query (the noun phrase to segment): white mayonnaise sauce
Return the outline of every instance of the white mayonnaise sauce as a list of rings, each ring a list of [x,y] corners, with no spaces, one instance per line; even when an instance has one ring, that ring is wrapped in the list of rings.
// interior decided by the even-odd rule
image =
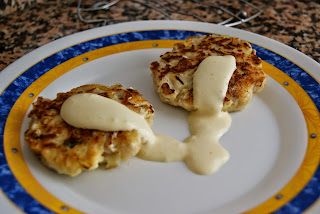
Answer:
[[[203,60],[195,73],[193,82],[194,104],[197,110],[189,113],[188,120],[190,126],[191,136],[186,139],[184,143],[163,135],[154,135],[151,129],[146,122],[143,117],[117,102],[101,96],[93,94],[80,94],[70,97],[63,105],[61,109],[61,117],[69,124],[77,128],[95,129],[105,131],[121,131],[136,130],[141,133],[147,143],[142,144],[140,151],[137,156],[142,159],[152,161],[165,162],[184,161],[190,169],[196,173],[205,175],[214,173],[217,170],[229,159],[229,153],[219,144],[218,140],[229,128],[231,124],[231,116],[226,112],[222,112],[223,103],[228,87],[229,81],[236,67],[236,62],[234,56],[211,56]]]
[[[104,131],[128,131],[137,130],[148,143],[152,143],[155,141],[155,137],[150,127],[144,118],[144,117],[136,113],[125,106],[115,101],[96,94],[90,93],[80,93],[72,96],[66,100],[63,104],[61,108],[60,114],[64,121],[70,125],[79,128],[88,129],[92,129]]]
[[[223,102],[228,88],[228,84],[232,75],[236,68],[236,62],[234,56],[210,56],[201,62],[197,70],[194,74],[193,85],[193,91],[194,103],[196,110],[190,113],[188,117],[190,128],[191,136],[181,143],[168,137],[164,140],[157,139],[154,144],[144,144],[137,156],[145,160],[158,161],[184,161],[190,169],[196,173],[206,175],[211,174],[218,170],[229,158],[229,153],[219,144],[218,140],[229,128],[231,124],[231,116],[226,112],[222,112]],[[159,144],[163,144],[161,147]]]

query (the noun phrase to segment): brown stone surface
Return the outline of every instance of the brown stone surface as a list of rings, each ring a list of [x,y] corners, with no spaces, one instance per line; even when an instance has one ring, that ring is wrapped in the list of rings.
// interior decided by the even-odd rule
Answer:
[[[78,1],[74,0],[67,0],[63,1],[55,0],[26,0],[24,1],[19,1],[21,6],[24,2],[28,2],[23,7],[7,8],[11,5],[3,5],[10,1],[3,1],[0,9],[2,16],[0,16],[0,71],[13,62],[27,53],[41,46],[59,38],[81,31],[102,26],[102,23],[87,24],[79,20],[77,13],[77,7]],[[237,28],[252,32],[274,39],[290,46],[298,50],[319,62],[320,58],[320,4],[318,0],[297,1],[285,0],[274,0],[268,8],[258,17],[248,22],[234,26]],[[144,5],[145,2],[151,2],[153,1],[133,0],[122,0],[108,11],[102,11],[94,14],[93,18],[100,17],[108,19],[108,24],[112,24],[125,21],[145,20],[168,19],[163,14]],[[159,0],[169,8],[173,10],[177,9],[196,14],[209,22],[217,23],[230,16],[217,8],[202,6],[190,0],[175,0],[171,1]],[[219,3],[232,11],[241,6],[234,1],[226,0]],[[179,20],[189,20],[198,21],[193,17],[175,13],[171,13],[172,17]],[[83,1],[82,7],[86,7],[98,1],[89,0]],[[252,0],[254,4],[262,6],[267,0],[262,1]],[[256,10],[247,8],[248,15],[254,14]],[[87,18],[92,17],[91,13],[82,13]],[[152,5],[159,8],[159,4],[149,3]],[[218,2],[220,1],[204,1],[207,2]]]

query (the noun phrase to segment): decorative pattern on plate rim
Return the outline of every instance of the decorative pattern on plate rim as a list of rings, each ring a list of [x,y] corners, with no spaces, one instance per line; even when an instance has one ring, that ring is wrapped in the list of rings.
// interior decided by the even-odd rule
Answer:
[[[186,37],[198,34],[208,34],[203,32],[180,30],[153,30],[151,31],[141,31],[122,33],[98,38],[78,44],[60,51],[44,59],[28,69],[13,81],[2,93],[0,97],[0,103],[2,107],[0,113],[0,186],[4,193],[18,206],[26,212],[39,213],[51,213],[51,211],[37,201],[30,195],[26,191],[19,183],[9,168],[5,155],[10,151],[4,152],[4,129],[10,111],[14,104],[25,90],[35,81],[44,74],[61,64],[69,60],[89,52],[113,45],[131,43],[136,41],[159,40],[185,40]],[[313,110],[310,118],[319,117],[320,101],[320,86],[317,80],[313,78],[310,74],[292,62],[277,54],[260,46],[252,45],[262,59],[278,68],[290,77],[286,82],[288,83],[292,77],[294,83],[298,83],[311,99],[311,103],[314,103],[317,109]],[[315,172],[307,184],[291,201],[274,212],[276,213],[299,213],[305,210],[317,200],[320,194],[320,175],[319,160],[312,164],[317,167]],[[309,144],[315,145],[319,145],[319,141],[317,137],[320,133],[314,133],[320,129],[317,124],[314,132],[310,133]],[[71,213],[68,207],[62,205],[59,211]],[[82,64],[92,60],[92,57],[87,56],[82,59]],[[19,153],[18,148],[14,148],[9,152]],[[155,46],[155,42],[150,48],[161,47],[161,45]],[[282,199],[281,195],[275,196],[277,200]],[[58,76],[54,76],[50,78],[58,78]],[[16,124],[18,128],[21,125]],[[34,93],[31,97],[36,96]],[[18,133],[21,133],[19,128]]]

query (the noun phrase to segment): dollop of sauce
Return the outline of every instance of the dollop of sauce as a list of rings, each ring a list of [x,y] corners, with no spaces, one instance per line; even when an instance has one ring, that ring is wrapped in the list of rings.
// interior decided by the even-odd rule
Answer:
[[[196,173],[206,175],[211,174],[218,170],[221,166],[229,160],[230,155],[219,143],[219,139],[230,127],[232,120],[228,112],[222,112],[223,102],[228,88],[228,84],[232,75],[236,68],[236,59],[232,56],[209,56],[202,61],[194,74],[193,85],[193,91],[194,103],[196,110],[189,113],[188,119],[191,135],[182,143],[171,138],[156,135],[157,139],[154,144],[144,144],[137,156],[142,159],[154,161],[184,161],[191,170]]]
[[[87,129],[91,129],[103,131],[128,131],[137,130],[142,136],[145,142],[153,144],[155,140],[155,137],[150,127],[144,118],[144,117],[131,110],[125,106],[113,100],[96,94],[90,93],[80,93],[72,96],[65,101],[61,107],[60,114],[64,121],[70,125],[78,128]]]
[[[142,159],[151,161],[166,162],[184,161],[191,170],[196,173],[206,175],[211,174],[218,170],[229,158],[229,154],[219,143],[219,139],[229,128],[231,124],[231,116],[226,112],[222,112],[223,102],[228,88],[228,84],[232,75],[236,68],[236,62],[234,56],[209,56],[201,62],[197,70],[194,74],[193,89],[194,104],[197,110],[190,112],[188,119],[191,135],[183,143],[165,135],[154,134],[149,126],[142,116],[132,111],[123,105],[110,99],[94,94],[78,94],[71,97],[64,102],[61,109],[61,116],[67,123],[75,127],[89,129],[94,129],[104,131],[125,131],[136,130],[141,133],[146,143],[142,144],[141,148],[137,156]]]

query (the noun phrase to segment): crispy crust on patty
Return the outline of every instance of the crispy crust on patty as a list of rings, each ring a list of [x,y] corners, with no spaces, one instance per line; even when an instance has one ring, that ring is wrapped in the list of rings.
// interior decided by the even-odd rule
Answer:
[[[68,92],[64,93],[58,93],[56,99],[51,100],[40,97],[33,104],[33,108],[28,116],[31,120],[29,125],[29,129],[25,132],[25,139],[28,144],[35,154],[39,156],[44,164],[60,173],[75,176],[79,174],[84,170],[89,170],[97,168],[101,163],[105,163],[107,168],[117,167],[122,160],[127,160],[131,157],[136,155],[139,150],[142,142],[142,138],[136,130],[130,131],[105,132],[101,131],[76,128],[71,126],[64,122],[60,115],[60,109],[65,100],[75,94],[82,93],[94,93],[114,100],[126,106],[130,109],[143,116],[151,127],[153,120],[153,107],[148,101],[142,98],[142,95],[132,88],[126,89],[119,84],[110,87],[99,85],[86,85],[75,88]]]
[[[240,39],[226,36],[208,35],[198,35],[187,38],[187,43],[178,43],[174,44],[173,50],[160,56],[160,62],[152,62],[151,67],[154,85],[162,101],[175,106],[179,106],[189,111],[195,110],[193,103],[193,74],[197,69],[202,60],[209,56],[215,55],[219,56],[228,55],[233,55],[236,59],[236,64],[237,68],[234,72],[232,77],[229,83],[227,93],[224,102],[223,111],[235,111],[243,109],[251,99],[253,95],[262,90],[266,82],[266,76],[262,69],[262,61],[256,54],[249,43]]]

